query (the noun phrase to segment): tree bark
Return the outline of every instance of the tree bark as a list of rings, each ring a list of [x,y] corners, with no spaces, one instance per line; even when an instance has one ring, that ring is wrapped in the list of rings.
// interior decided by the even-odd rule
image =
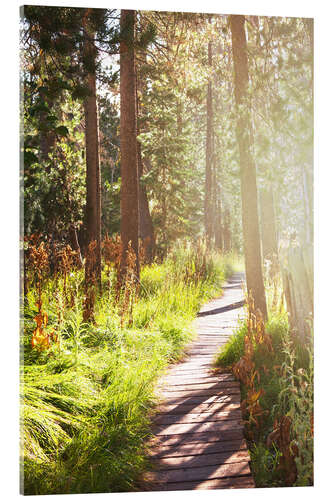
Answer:
[[[307,229],[307,243],[312,245],[314,236],[313,206],[313,147],[311,147],[309,162],[310,162],[310,169],[305,169],[303,166],[303,186],[305,198],[306,205]],[[313,124],[313,100],[314,90],[313,86],[314,80],[314,19],[308,18],[304,20],[307,31],[309,36],[309,40],[311,59],[311,79],[310,83],[311,87],[311,121]]]
[[[250,123],[249,107],[247,102],[249,77],[248,71],[247,48],[244,23],[246,18],[242,15],[231,15],[232,48],[235,80],[235,99],[237,111],[237,138],[239,149],[242,205],[242,218],[247,289],[253,296],[255,307],[261,311],[263,318],[267,320],[267,307],[263,279],[259,230],[256,170],[251,151],[250,134]]]
[[[88,71],[86,78],[86,83],[91,95],[86,97],[84,102],[85,120],[86,163],[86,209],[85,213],[86,221],[86,249],[91,242],[96,241],[95,258],[95,262],[93,266],[86,264],[86,279],[90,280],[93,277],[89,275],[93,272],[94,278],[99,285],[101,281],[101,187],[99,155],[98,120],[97,111],[96,88],[96,71]],[[89,28],[89,22],[88,18],[89,8],[84,20],[85,39],[84,42],[84,56],[89,59],[92,64],[95,64],[96,50],[93,39],[94,35]]]
[[[127,251],[130,244],[135,256],[135,262],[133,271],[138,281],[140,272],[138,250],[139,210],[138,156],[137,155],[137,118],[136,95],[136,80],[134,43],[135,11],[131,10],[122,10],[120,22],[122,35],[120,45],[120,142],[121,164],[121,238],[123,247],[120,270],[120,281],[122,282],[126,275],[127,271]]]
[[[206,159],[205,182],[204,218],[206,240],[209,248],[211,247],[213,232],[213,194],[212,190],[213,186],[213,132],[213,120],[212,97],[212,83],[210,77],[207,86],[206,114],[207,118],[206,133]],[[208,64],[211,69],[212,63],[212,42],[209,40],[208,47]]]

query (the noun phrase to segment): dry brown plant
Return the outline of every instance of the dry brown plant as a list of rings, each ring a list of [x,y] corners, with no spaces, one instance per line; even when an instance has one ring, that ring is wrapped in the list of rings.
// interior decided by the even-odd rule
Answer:
[[[126,321],[126,319],[129,326],[133,324],[133,307],[137,294],[139,284],[136,277],[136,255],[132,247],[131,240],[126,251],[126,270],[125,275],[122,274],[120,266],[118,267],[117,272],[116,301],[119,303],[121,319],[121,326],[123,327]]]
[[[95,322],[94,313],[94,309],[96,294],[96,290],[97,282],[95,270],[96,264],[96,255],[97,243],[95,239],[89,243],[86,257],[85,270],[85,295],[83,311],[83,320],[86,322]]]
[[[70,245],[65,245],[67,246],[57,251],[57,256],[58,270],[62,278],[63,282],[63,289],[65,301],[65,305],[70,305],[72,308],[74,305],[74,294],[72,289],[70,292],[70,296],[68,296],[67,286],[68,282],[68,277],[70,273],[77,265],[77,252],[71,249]]]

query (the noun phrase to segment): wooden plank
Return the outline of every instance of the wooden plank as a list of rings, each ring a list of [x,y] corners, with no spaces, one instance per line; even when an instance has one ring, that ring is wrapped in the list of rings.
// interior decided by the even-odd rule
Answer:
[[[182,372],[189,369],[196,370],[198,369],[198,365],[201,365],[201,371],[203,371],[212,372],[213,370],[211,363],[204,362],[199,364],[197,360],[195,363],[190,361],[191,360],[184,360],[182,364],[180,365],[174,365],[171,369],[164,373],[177,372]]]
[[[173,387],[171,391],[163,391],[163,396],[167,399],[188,398],[192,397],[195,398],[206,397],[204,396],[210,397],[209,396],[217,399],[220,395],[222,396],[227,393],[231,395],[234,394],[240,394],[240,390],[239,387],[227,387],[224,391],[219,388],[217,388],[214,392],[214,388],[208,389],[204,389],[198,390],[200,389],[194,390],[196,389],[186,391],[186,390],[182,391],[177,388]]]
[[[227,430],[242,429],[241,420],[227,420],[223,421],[211,422],[187,423],[179,423],[167,425],[160,425],[156,428],[154,433],[156,436],[167,435],[172,435],[188,433],[192,433],[215,432],[223,432]]]
[[[185,404],[187,403],[179,404],[164,404],[159,406],[157,410],[158,413],[167,413],[170,415],[183,414],[193,412],[200,413],[221,411],[226,412],[231,411],[235,409],[239,409],[240,407],[238,399],[238,396],[225,396],[225,400],[223,402],[215,403],[207,403],[203,402],[202,404]]]
[[[172,385],[173,386],[167,385],[163,386],[163,390],[168,392],[183,391],[200,391],[200,392],[208,390],[213,389],[213,393],[223,390],[231,388],[239,388],[240,386],[239,382],[235,381],[221,380],[215,380],[212,382],[208,382],[180,384],[176,386]]]
[[[189,376],[198,374],[199,375],[212,374],[214,373],[210,364],[206,366],[198,366],[198,364],[190,366],[185,366],[181,368],[177,368],[177,370],[174,370],[167,373],[173,374],[177,374],[179,376]]]
[[[237,318],[241,310],[233,308],[233,304],[242,300],[243,294],[241,288],[227,291],[223,299],[216,299],[201,310],[212,314],[203,315],[196,320],[195,324],[199,332],[197,339],[188,346],[186,354],[181,363],[173,365],[165,372],[158,385],[159,393],[163,398],[153,416],[154,430],[155,436],[148,451],[156,470],[146,474],[146,479],[155,485],[151,489],[168,491],[186,489],[209,489],[243,487],[254,487],[249,466],[249,455],[243,433],[243,427],[240,406],[240,385],[230,373],[222,373],[212,369],[212,363],[221,347],[226,343],[238,325]]]
[[[191,362],[193,362],[197,360],[201,362],[205,361],[213,357],[213,354],[209,353],[201,352],[197,352],[199,353],[189,353]]]
[[[218,331],[214,332],[212,327],[208,327],[206,332],[204,331],[204,327],[200,327],[200,333],[197,337],[195,341],[200,343],[203,340],[212,340],[218,344],[223,337],[229,337],[229,335],[225,330],[230,327],[226,326],[221,326],[220,324]]]
[[[206,376],[198,378],[194,376],[187,376],[186,378],[178,376],[173,376],[166,379],[162,379],[157,387],[167,390],[171,389],[170,385],[174,390],[178,390],[180,388],[186,388],[190,386],[194,386],[199,390],[201,386],[214,385],[214,384],[219,387],[225,387],[225,384],[238,383],[239,385],[239,382],[235,380],[235,378],[231,376],[230,377],[220,378]]]
[[[178,366],[174,368],[169,370],[162,375],[164,376],[168,376],[166,375],[173,374],[182,375],[186,376],[187,372],[189,376],[193,373],[204,375],[205,374],[216,375],[220,375],[224,373],[215,369],[210,365],[207,367],[204,366],[199,369],[197,367],[191,368],[187,366]],[[231,375],[230,371],[227,375]]]
[[[197,432],[184,434],[172,435],[160,435],[155,437],[155,444],[168,445],[173,445],[188,444],[194,442],[210,442],[240,440],[244,439],[243,429],[239,428],[235,429],[223,430],[223,434],[214,432]]]
[[[206,361],[207,360],[202,361],[198,360],[194,361],[193,360],[191,361],[184,361],[181,367],[178,367],[177,371],[182,372],[189,369],[194,370],[201,368],[199,369],[210,371],[212,370],[212,366],[211,363]]]
[[[190,354],[194,351],[198,351],[203,352],[209,350],[214,350],[214,352],[218,351],[220,348],[228,339],[227,338],[225,339],[219,339],[218,341],[208,340],[200,340],[199,338],[197,345],[191,348]]]
[[[164,404],[181,405],[191,405],[208,404],[230,402],[230,398],[233,396],[237,396],[239,402],[239,396],[240,396],[239,392],[233,392],[231,395],[230,391],[226,394],[222,394],[211,396],[206,395],[202,396],[197,395],[195,396],[192,395],[187,397],[184,393],[179,392],[179,396],[172,395],[172,393],[168,393],[168,397],[164,397]]]
[[[148,450],[149,456],[157,458],[178,457],[213,453],[223,453],[225,452],[247,450],[246,440],[242,439],[227,441],[203,442],[195,442],[171,445],[161,445],[152,447]]]
[[[230,463],[219,465],[210,465],[201,467],[185,468],[171,470],[152,472],[147,473],[146,479],[153,482],[176,482],[197,481],[211,479],[215,479],[234,476],[250,475],[251,473],[248,462],[243,460],[242,462]]]
[[[248,476],[237,476],[235,477],[223,478],[199,481],[193,481],[173,483],[163,483],[158,485],[156,484],[153,486],[153,490],[158,491],[171,491],[194,490],[198,490],[227,489],[235,489],[254,488],[255,486],[252,477]]]
[[[203,351],[211,349],[217,349],[223,339],[221,338],[218,340],[213,339],[215,340],[209,339],[211,340],[205,339],[201,339],[200,337],[196,343],[196,344],[190,347],[188,352],[192,352],[194,350],[199,350]]]
[[[154,460],[156,470],[168,470],[191,467],[189,468],[210,465],[221,465],[229,463],[244,462],[242,461],[249,462],[250,458],[247,450],[240,451],[235,451],[214,453],[176,457],[158,458]]]
[[[169,425],[175,423],[208,422],[226,420],[241,420],[242,416],[241,414],[241,410],[238,408],[228,412],[218,412],[218,411],[214,413],[210,412],[200,413],[186,413],[183,415],[171,415],[168,413],[163,414],[159,414],[154,420],[154,424]]]
[[[210,375],[211,377],[214,373],[211,368],[211,364],[207,366],[206,366],[195,364],[196,365],[187,366],[181,369],[178,369],[168,373],[171,375],[176,375],[180,377],[182,376],[185,377],[192,377],[192,378],[206,375],[206,376]]]
[[[215,344],[212,348],[205,347],[204,349],[200,347],[193,349],[188,353],[191,355],[191,357],[202,356],[210,355],[211,356],[215,355],[217,351],[217,348]]]
[[[234,376],[230,374],[220,375],[213,375],[209,376],[209,374],[194,374],[190,375],[186,375],[176,374],[166,376],[161,379],[161,383],[166,383],[171,384],[175,386],[180,385],[185,385],[195,382],[195,384],[208,383],[212,382],[231,381],[229,382],[235,381]]]
[[[215,335],[211,332],[207,333],[204,333],[199,336],[195,343],[188,347],[188,349],[198,348],[200,347],[204,348],[205,347],[209,347],[213,346],[217,347],[220,343],[222,341],[229,336],[228,334],[224,333],[223,335],[221,334],[215,334]]]

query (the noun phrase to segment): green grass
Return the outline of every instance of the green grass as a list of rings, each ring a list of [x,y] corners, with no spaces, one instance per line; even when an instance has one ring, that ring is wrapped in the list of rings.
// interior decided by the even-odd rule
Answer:
[[[229,337],[228,341],[221,350],[218,354],[216,361],[216,365],[220,367],[231,369],[232,365],[238,361],[242,357],[244,353],[244,338],[247,332],[246,323],[242,323],[237,330],[235,334]]]
[[[290,338],[288,323],[286,313],[274,311],[266,324],[266,332],[270,335],[273,348],[272,353],[255,344],[252,359],[255,369],[260,373],[260,379],[255,378],[255,390],[263,389],[263,393],[259,398],[260,405],[266,413],[262,419],[258,428],[253,425],[247,427],[246,431],[251,458],[251,466],[255,481],[257,487],[264,487],[285,486],[285,474],[278,466],[281,453],[273,443],[268,449],[267,444],[267,438],[273,429],[274,421],[287,414],[292,419],[291,440],[299,447],[299,456],[295,460],[297,466],[298,476],[295,484],[304,486],[313,484],[313,440],[311,436],[311,427],[310,418],[313,413],[313,376],[311,346]],[[247,333],[247,326],[244,321],[235,334],[222,349],[217,358],[216,365],[225,369],[229,369],[244,355],[244,338]],[[241,384],[241,390],[242,400],[246,399],[247,387]]]
[[[120,307],[114,303],[114,289],[107,286],[114,283],[115,276],[108,276],[103,270],[103,291],[98,298],[95,309],[95,325],[82,323],[83,271],[72,272],[69,285],[74,290],[75,304],[73,308],[65,307],[60,283],[50,278],[44,288],[43,307],[49,318],[49,328],[54,328],[61,337],[60,350],[55,344],[49,351],[39,352],[31,347],[30,342],[35,323],[33,319],[36,313],[36,290],[30,290],[25,300],[24,313],[25,317],[24,332],[22,336],[22,403],[21,408],[22,442],[22,462],[24,466],[24,494],[45,494],[131,491],[143,487],[138,482],[141,474],[149,465],[146,460],[145,447],[150,435],[150,414],[156,402],[154,388],[158,377],[169,363],[181,357],[185,346],[194,334],[191,324],[202,302],[220,293],[222,282],[231,271],[230,260],[214,255],[208,257],[187,247],[179,247],[163,263],[142,267],[140,294],[133,306],[132,321],[125,321],[121,328]],[[59,306],[62,313],[59,320]]]

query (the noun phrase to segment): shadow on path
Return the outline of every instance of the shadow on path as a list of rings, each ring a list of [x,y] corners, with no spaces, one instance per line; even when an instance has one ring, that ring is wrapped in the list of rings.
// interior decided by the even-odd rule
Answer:
[[[221,307],[206,311],[197,313],[197,317],[204,317],[204,316],[217,314],[236,309],[240,308],[244,306],[245,302],[246,301],[242,300],[226,306],[222,307]]]
[[[249,456],[243,432],[243,425],[240,406],[240,385],[232,377],[214,373],[212,365],[213,353],[219,349],[231,334],[232,328],[240,313],[237,309],[244,307],[242,287],[243,273],[237,273],[227,282],[223,296],[211,302],[210,310],[199,312],[197,317],[215,316],[197,322],[198,338],[191,348],[188,359],[175,366],[161,387],[161,400],[153,419],[153,438],[150,448],[151,470],[147,477],[146,489],[157,491],[167,491],[191,489],[253,488],[254,484],[249,466]],[[235,311],[225,316],[221,314],[228,311]],[[225,335],[225,328],[229,328],[229,333]]]

